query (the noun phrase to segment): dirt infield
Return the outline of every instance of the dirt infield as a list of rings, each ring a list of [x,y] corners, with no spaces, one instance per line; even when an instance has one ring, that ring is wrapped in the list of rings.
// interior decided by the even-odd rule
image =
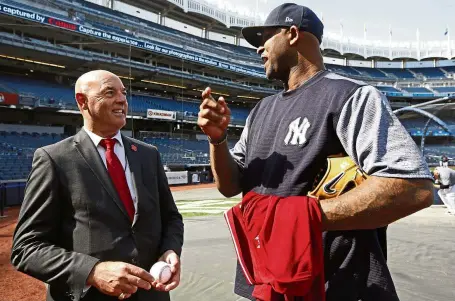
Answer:
[[[22,273],[16,271],[14,267],[10,264],[10,253],[13,235],[19,211],[18,207],[8,208],[5,211],[6,218],[0,218],[0,286],[2,289],[0,295],[0,301],[36,301],[45,300],[45,287],[43,283]],[[192,185],[171,187],[171,191],[181,191],[202,188],[210,188],[215,187],[215,184],[200,184],[198,185]]]
[[[45,287],[43,283],[33,278],[21,273],[17,272],[10,263],[10,254],[12,239],[19,210],[19,208],[7,208],[5,212],[6,218],[0,218],[0,286],[2,289],[0,295],[0,301],[39,301],[45,299]]]

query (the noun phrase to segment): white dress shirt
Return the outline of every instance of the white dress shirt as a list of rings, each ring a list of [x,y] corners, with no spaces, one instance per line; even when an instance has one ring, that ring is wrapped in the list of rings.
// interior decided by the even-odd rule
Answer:
[[[137,212],[137,203],[135,191],[132,181],[132,176],[126,156],[123,142],[122,137],[119,130],[116,135],[111,138],[116,140],[116,143],[114,147],[114,153],[116,154],[120,161],[124,170],[125,170],[125,174],[130,193],[134,204],[135,211]],[[84,126],[83,128],[86,132],[96,147],[101,158],[107,171],[106,154],[106,149],[100,145],[101,140],[104,138],[97,135],[87,129]]]

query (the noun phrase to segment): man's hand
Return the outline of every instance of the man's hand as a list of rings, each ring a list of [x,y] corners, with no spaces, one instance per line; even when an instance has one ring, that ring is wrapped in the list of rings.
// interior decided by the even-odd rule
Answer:
[[[167,263],[171,266],[172,277],[171,278],[167,283],[163,284],[156,281],[152,281],[152,285],[156,290],[163,291],[170,291],[174,289],[178,286],[180,282],[180,278],[181,268],[179,256],[173,251],[172,250],[168,250],[157,260],[159,261],[163,261]]]
[[[95,287],[102,293],[107,295],[119,297],[119,299],[126,299],[136,292],[138,288],[149,290],[154,279],[148,272],[141,268],[124,262],[100,262],[95,265],[87,279],[87,285]]]
[[[203,132],[213,141],[218,141],[222,139],[225,133],[231,118],[231,112],[226,103],[223,97],[219,97],[218,102],[212,97],[211,92],[211,88],[207,87],[202,94],[202,102],[200,106],[200,110],[198,114],[198,119],[197,123]]]

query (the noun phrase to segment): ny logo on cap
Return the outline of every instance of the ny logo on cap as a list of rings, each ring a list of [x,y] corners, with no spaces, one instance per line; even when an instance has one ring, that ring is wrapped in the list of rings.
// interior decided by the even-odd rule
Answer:
[[[285,22],[293,22],[293,19],[292,19],[288,17],[286,17]]]

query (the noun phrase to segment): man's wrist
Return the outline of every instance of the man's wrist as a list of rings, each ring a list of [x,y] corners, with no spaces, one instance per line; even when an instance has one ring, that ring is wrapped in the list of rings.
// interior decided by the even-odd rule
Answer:
[[[214,140],[213,140],[208,136],[207,136],[209,143],[215,146],[220,145],[226,142],[227,140],[227,131],[225,131],[223,135],[220,139]]]
[[[93,285],[94,280],[94,276],[95,270],[100,263],[101,262],[97,262],[93,267],[88,276],[86,280],[86,284],[85,285],[90,287],[91,286]]]

